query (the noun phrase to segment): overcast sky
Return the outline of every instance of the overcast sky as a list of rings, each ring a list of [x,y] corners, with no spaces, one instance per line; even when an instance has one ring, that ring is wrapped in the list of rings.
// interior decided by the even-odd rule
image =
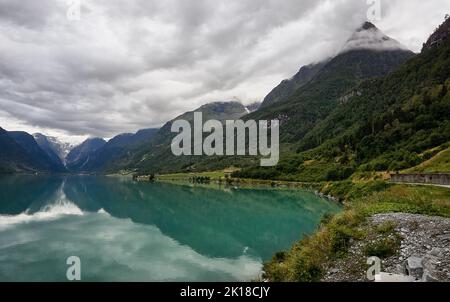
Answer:
[[[181,113],[194,109],[205,103],[237,98],[245,104],[260,100],[283,79],[291,77],[302,65],[321,60],[336,53],[356,28],[367,19],[368,0],[81,0],[81,19],[73,22],[67,18],[68,0],[0,0],[0,126],[8,130],[22,130],[58,136],[65,140],[78,141],[88,136],[110,137],[122,132],[134,132],[142,128],[157,127]],[[390,0],[381,2],[381,19],[372,22],[385,33],[415,52],[419,52],[423,43],[450,10],[450,0]]]

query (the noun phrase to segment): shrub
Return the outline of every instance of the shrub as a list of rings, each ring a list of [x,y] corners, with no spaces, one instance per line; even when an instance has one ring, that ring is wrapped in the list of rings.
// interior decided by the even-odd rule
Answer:
[[[381,224],[377,227],[376,231],[381,234],[392,234],[397,226],[398,225],[394,222],[392,221],[388,221]]]
[[[366,246],[364,250],[365,255],[369,257],[375,256],[381,258],[385,258],[396,255],[398,251],[400,244],[398,239],[393,239],[395,238],[387,237],[389,238],[384,238]]]

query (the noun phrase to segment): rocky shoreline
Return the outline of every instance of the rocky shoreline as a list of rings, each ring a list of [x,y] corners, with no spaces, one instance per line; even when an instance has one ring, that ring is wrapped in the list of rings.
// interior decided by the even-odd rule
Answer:
[[[368,247],[382,240],[391,240],[396,251],[387,257],[381,257],[381,270],[389,280],[420,282],[450,282],[450,218],[432,217],[421,215],[398,213],[387,213],[372,216],[362,230],[367,231],[369,235],[365,238],[351,242],[348,253],[345,257],[336,261],[329,269],[323,281],[330,282],[358,281],[367,283],[367,258],[371,256],[367,254]],[[378,231],[373,231],[381,226],[391,224],[393,228],[389,234],[382,234]],[[398,245],[394,244],[398,238]]]

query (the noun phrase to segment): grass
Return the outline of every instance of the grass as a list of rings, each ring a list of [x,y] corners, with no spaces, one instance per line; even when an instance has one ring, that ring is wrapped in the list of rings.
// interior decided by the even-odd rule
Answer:
[[[283,189],[284,188],[298,188],[317,191],[321,188],[322,184],[318,183],[298,182],[293,181],[271,180],[227,177],[226,175],[230,173],[233,169],[236,171],[239,169],[234,168],[228,168],[228,169],[210,172],[188,173],[184,173],[164,174],[155,176],[157,181],[181,184],[190,183],[190,178],[194,177],[209,177],[212,184],[222,184],[226,183],[233,186],[253,188],[263,187],[267,187]]]
[[[405,173],[450,173],[450,148],[441,151],[433,149],[428,151],[428,154],[434,154],[435,152],[439,152],[428,160],[413,168],[402,171]]]
[[[375,193],[365,198],[359,199],[353,202],[356,209],[368,216],[379,213],[396,212],[441,216],[446,217],[450,217],[450,190],[446,188],[425,186],[392,185],[386,190]]]
[[[400,247],[400,245],[401,241],[396,238],[387,237],[380,240],[376,242],[372,243],[365,247],[364,252],[367,257],[371,257],[375,256],[383,259],[397,254]]]
[[[225,172],[223,171],[216,171],[212,172],[190,173],[182,173],[168,174],[160,175],[156,176],[156,179],[162,181],[188,181],[190,177],[196,176],[197,177],[209,177],[212,181],[221,179],[225,178]]]
[[[344,211],[332,217],[325,217],[319,229],[315,234],[295,243],[291,250],[283,253],[283,257],[274,258],[264,265],[264,277],[271,281],[299,281],[303,282],[320,281],[326,271],[335,260],[345,257],[351,242],[357,240],[363,240],[369,236],[372,236],[365,226],[368,217],[378,213],[400,212],[450,217],[450,190],[446,188],[402,185],[390,185],[380,180],[372,180],[366,183],[348,181],[325,184],[322,191],[333,193],[342,193],[346,199],[346,206]],[[365,252],[369,255],[383,258],[397,253],[401,239],[394,235],[395,224],[388,223],[378,226],[375,231],[381,238],[365,247]]]

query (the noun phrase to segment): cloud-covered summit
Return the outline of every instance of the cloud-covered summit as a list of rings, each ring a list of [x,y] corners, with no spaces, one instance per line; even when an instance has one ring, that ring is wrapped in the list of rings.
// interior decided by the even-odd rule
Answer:
[[[340,52],[344,52],[352,50],[363,49],[380,50],[378,51],[387,50],[395,50],[400,49],[407,50],[407,47],[402,44],[396,40],[386,35],[370,22],[365,22],[362,26],[355,31],[342,48]]]

